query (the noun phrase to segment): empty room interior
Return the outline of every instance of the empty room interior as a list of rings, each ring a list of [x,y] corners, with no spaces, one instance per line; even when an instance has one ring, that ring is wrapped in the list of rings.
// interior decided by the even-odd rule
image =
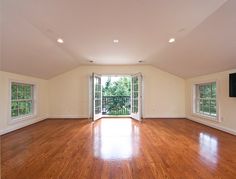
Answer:
[[[0,0],[0,116],[1,162],[0,178],[5,179],[101,179],[173,179],[209,179],[213,178],[236,179],[236,0],[101,0],[97,1],[87,0]]]

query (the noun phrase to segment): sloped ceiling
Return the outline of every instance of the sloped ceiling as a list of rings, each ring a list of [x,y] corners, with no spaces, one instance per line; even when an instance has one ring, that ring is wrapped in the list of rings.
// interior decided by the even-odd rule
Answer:
[[[3,0],[1,10],[1,69],[6,71],[43,78],[48,79],[56,75],[67,71],[80,65],[89,64],[90,59],[94,61],[93,65],[136,64],[141,60],[146,64],[150,64],[181,77],[186,78],[208,73],[220,71],[236,67],[236,54],[235,50],[236,44],[236,2],[232,0],[180,0],[176,1],[168,0],[100,0],[96,1],[90,0]],[[167,41],[172,37],[176,38],[176,42],[171,44]],[[56,42],[57,38],[63,38],[64,43],[60,44]],[[113,39],[119,39],[118,45],[113,43]]]
[[[226,70],[236,68],[236,1],[233,0],[226,3],[214,13],[207,18],[187,35],[183,38],[174,44],[170,45],[165,48],[155,56],[149,61],[156,66],[162,69],[170,72],[177,75],[185,78],[197,76]]]

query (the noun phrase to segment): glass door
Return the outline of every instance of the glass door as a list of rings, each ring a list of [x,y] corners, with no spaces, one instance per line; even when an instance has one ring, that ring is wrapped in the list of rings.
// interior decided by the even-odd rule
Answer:
[[[131,88],[131,117],[134,119],[141,121],[142,115],[142,77],[141,73],[137,73],[139,74],[132,75]]]
[[[102,90],[101,79],[101,75],[100,75],[93,73],[93,81],[92,79],[93,85],[92,84],[93,88],[93,101],[92,99],[93,103],[92,105],[93,109],[92,111],[93,113],[93,121],[94,121],[102,117]]]

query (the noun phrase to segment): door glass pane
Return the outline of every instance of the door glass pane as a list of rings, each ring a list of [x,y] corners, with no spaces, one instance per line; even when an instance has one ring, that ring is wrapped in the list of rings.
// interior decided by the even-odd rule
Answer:
[[[101,99],[101,78],[97,77],[95,77],[94,80],[94,91],[95,89],[94,94],[94,110],[95,114],[100,114],[102,112]]]
[[[138,105],[139,89],[139,84],[138,77],[132,77],[132,90],[133,88],[132,95],[132,113],[138,113]]]
[[[134,99],[133,102],[133,111],[131,112],[136,113],[138,112],[138,99]]]
[[[138,92],[134,91],[136,92],[133,92],[133,94],[134,96],[133,95],[134,99],[137,99],[138,97]]]
[[[99,107],[95,107],[95,114],[97,114],[101,113],[101,108]]]
[[[138,91],[138,84],[134,84],[134,89],[133,87],[134,91]]]
[[[95,107],[100,107],[101,105],[101,101],[99,100],[95,100]]]
[[[96,91],[95,94],[95,99],[100,99],[101,97],[101,92],[100,91]]]

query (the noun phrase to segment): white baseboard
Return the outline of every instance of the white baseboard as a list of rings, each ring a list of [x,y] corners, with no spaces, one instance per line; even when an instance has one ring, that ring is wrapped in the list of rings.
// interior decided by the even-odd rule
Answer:
[[[199,119],[194,117],[188,116],[187,119],[194,121],[198,123],[200,123],[213,128],[229,133],[233,135],[236,135],[236,131],[232,129],[222,126],[218,125],[214,123],[212,123],[208,121],[203,121]]]
[[[74,119],[72,118],[79,119],[86,119],[90,118],[86,115],[52,115],[48,117],[51,118],[55,118],[64,119],[62,118],[69,119]]]
[[[64,119],[62,118],[69,119],[86,119],[90,118],[86,115],[53,115],[49,116],[49,118],[53,118]],[[173,116],[175,117],[161,116],[162,117],[158,116],[160,117],[154,116],[145,116],[142,118],[146,119],[150,118],[151,119],[161,119],[159,118],[168,119],[182,118],[186,118],[186,116],[182,117],[184,116]],[[112,116],[103,116],[106,117],[114,117]],[[128,116],[121,116],[124,117],[130,117]]]
[[[183,116],[167,117],[167,116],[162,117],[164,116],[160,117],[159,115],[159,117],[155,116],[145,116],[142,118],[146,119],[150,119],[148,118],[153,119],[173,119],[186,118],[186,116],[183,117]]]
[[[47,115],[43,115],[45,116],[38,117],[31,119],[20,122],[13,124],[9,125],[7,128],[0,130],[0,135],[2,135],[13,131],[27,126],[38,122],[41,121],[42,121],[48,118],[48,116]]]

